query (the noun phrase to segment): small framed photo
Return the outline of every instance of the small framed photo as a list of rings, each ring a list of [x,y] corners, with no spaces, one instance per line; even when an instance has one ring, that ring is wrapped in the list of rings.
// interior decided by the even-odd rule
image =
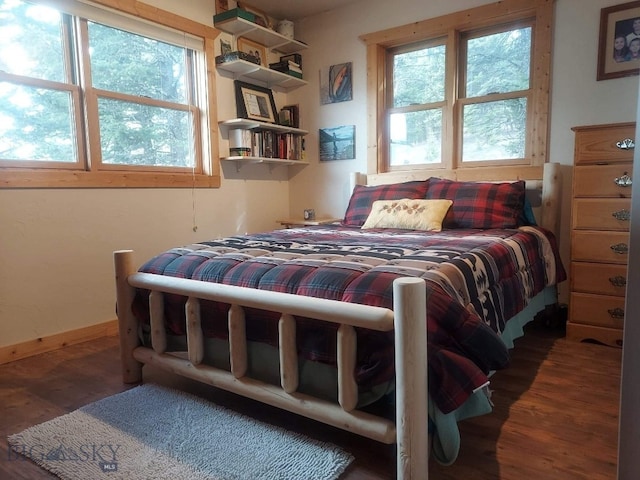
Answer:
[[[238,117],[250,119],[270,123],[278,123],[278,117],[272,90],[237,80],[235,82],[235,89],[237,112]]]
[[[266,28],[273,29],[273,25],[271,24],[271,20],[269,16],[263,11],[259,9],[252,6],[244,1],[237,1],[237,7],[241,9],[254,14],[256,24]]]
[[[597,80],[603,80],[638,75],[640,71],[640,0],[601,9]]]
[[[259,59],[261,66],[266,67],[267,65],[267,52],[266,47],[258,43],[252,41],[243,37],[239,37],[237,40],[237,50],[254,56]]]
[[[313,209],[304,209],[304,220],[307,221],[314,221],[315,219],[315,210]]]
[[[216,14],[219,14],[228,10],[229,10],[229,5],[228,0],[216,0],[216,4],[215,10]]]

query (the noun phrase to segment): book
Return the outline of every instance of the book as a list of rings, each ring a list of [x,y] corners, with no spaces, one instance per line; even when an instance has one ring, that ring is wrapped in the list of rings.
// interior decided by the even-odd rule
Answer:
[[[290,61],[296,64],[301,68],[302,66],[302,58],[301,54],[297,53],[295,53],[286,55],[280,57],[280,61],[282,62],[286,61]]]
[[[284,62],[280,61],[282,62],[270,63],[268,68],[283,72],[289,71],[293,71],[302,74],[302,68],[298,65],[293,62]]]
[[[214,24],[219,23],[230,19],[237,18],[242,18],[252,22],[256,21],[255,15],[251,12],[246,11],[239,8],[234,8],[217,14],[213,16]]]
[[[303,77],[302,73],[295,71],[289,70],[281,72],[286,74],[297,78],[302,79]]]
[[[284,117],[289,119],[289,126],[296,128],[300,128],[299,107],[296,103],[296,105],[287,105],[282,107],[282,110],[286,110],[290,113]]]

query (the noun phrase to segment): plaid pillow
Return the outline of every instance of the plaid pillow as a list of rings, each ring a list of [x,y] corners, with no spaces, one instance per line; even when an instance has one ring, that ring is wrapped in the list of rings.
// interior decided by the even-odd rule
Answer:
[[[414,199],[424,199],[429,184],[428,181],[411,181],[401,183],[373,186],[356,185],[351,196],[343,221],[343,225],[354,226],[362,226],[365,222],[369,215],[374,201],[379,200],[396,200],[405,198]]]
[[[430,178],[429,183],[429,188],[426,194],[426,199],[448,199],[453,200],[453,204],[449,210],[443,222],[443,228],[469,228],[480,229],[503,228],[516,228],[523,213],[525,194],[525,181],[499,183],[481,182],[463,182],[434,178]]]

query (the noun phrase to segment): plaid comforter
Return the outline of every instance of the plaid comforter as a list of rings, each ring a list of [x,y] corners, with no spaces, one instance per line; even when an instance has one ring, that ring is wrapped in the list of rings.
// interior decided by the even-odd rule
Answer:
[[[552,234],[536,227],[523,227],[511,230],[449,230],[435,233],[385,229],[363,230],[351,227],[332,225],[280,230],[264,233],[226,238],[168,250],[145,263],[139,270],[145,272],[392,308],[392,281],[403,276],[421,277],[427,281],[427,317],[430,396],[442,412],[447,413],[461,405],[475,389],[487,383],[489,371],[505,368],[510,356],[499,336],[507,320],[524,308],[530,299],[545,288],[566,279]],[[358,346],[356,379],[361,389],[394,379],[393,333],[357,329]],[[299,319],[297,330],[298,353],[304,358],[334,364],[336,356],[336,328],[310,319]],[[248,339],[278,345],[277,313],[248,309],[246,315]],[[204,301],[202,306],[203,330],[207,337],[227,337],[227,305]],[[168,332],[177,335],[185,334],[184,297],[169,297],[165,307]],[[137,316],[144,322],[149,321],[145,292],[139,292],[135,307]]]

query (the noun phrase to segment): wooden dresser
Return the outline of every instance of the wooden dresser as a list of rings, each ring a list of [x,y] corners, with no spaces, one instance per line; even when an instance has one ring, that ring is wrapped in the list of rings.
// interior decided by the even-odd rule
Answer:
[[[613,124],[575,127],[575,149],[572,196],[571,255],[569,320],[567,326],[567,338],[575,340],[593,340],[612,346],[622,346],[629,237],[632,174],[635,137],[635,123]]]

